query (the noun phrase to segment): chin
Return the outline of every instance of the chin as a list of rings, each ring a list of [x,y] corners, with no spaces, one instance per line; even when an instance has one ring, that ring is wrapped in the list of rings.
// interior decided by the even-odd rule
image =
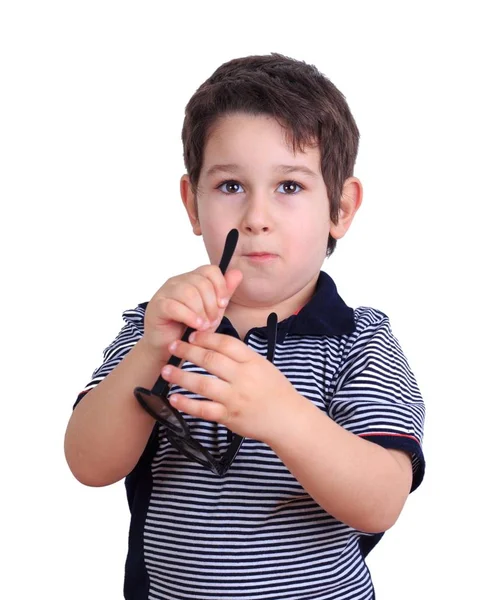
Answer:
[[[275,282],[267,281],[262,277],[256,277],[248,276],[247,281],[245,276],[235,293],[233,297],[242,298],[255,302],[259,304],[268,305],[276,303],[278,301],[277,294],[283,291],[280,287],[278,291]]]

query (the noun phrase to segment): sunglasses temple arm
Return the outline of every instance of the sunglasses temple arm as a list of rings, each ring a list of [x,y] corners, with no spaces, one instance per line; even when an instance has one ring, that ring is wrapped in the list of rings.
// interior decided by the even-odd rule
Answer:
[[[219,264],[219,268],[224,276],[236,247],[238,239],[238,229],[232,229],[227,235],[222,256]],[[160,376],[159,376],[151,391],[153,394],[166,397],[169,390],[169,383]],[[181,363],[181,359],[173,355],[172,354],[167,364],[174,366],[179,366]],[[196,329],[189,327],[187,327],[182,337],[182,341],[187,342],[190,335]]]
[[[268,342],[267,359],[272,363],[274,359],[275,350],[277,335],[277,317],[276,313],[272,313],[268,318],[268,331],[270,334],[268,335],[269,343]],[[234,435],[232,431],[228,429],[227,432],[227,442],[230,443],[233,439]]]

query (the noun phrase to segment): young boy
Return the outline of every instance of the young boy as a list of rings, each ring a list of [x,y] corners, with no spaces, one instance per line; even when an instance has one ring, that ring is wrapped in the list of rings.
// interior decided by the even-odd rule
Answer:
[[[104,353],[104,361],[77,400],[66,434],[65,454],[73,474],[85,485],[105,486],[125,477],[131,520],[124,588],[125,598],[133,600],[232,599],[374,599],[374,588],[364,559],[386,530],[395,523],[410,492],[420,485],[424,471],[422,448],[424,406],[414,377],[385,314],[370,307],[349,308],[340,297],[331,278],[320,269],[350,225],[363,199],[360,181],[352,175],[360,136],[344,97],[315,67],[277,54],[236,59],[222,65],[194,94],[187,106],[182,136],[187,173],[181,178],[181,195],[195,235],[202,235],[211,264],[169,279],[148,302],[124,313],[125,326]],[[145,411],[133,395],[135,386],[151,388],[160,374],[171,384],[170,403],[181,412],[194,438],[217,458],[226,452],[229,430],[244,439],[233,463],[220,476],[185,454],[171,440],[166,427]],[[225,275],[218,267],[227,233],[237,228],[238,244]],[[271,342],[267,319],[273,311],[278,318],[276,343]],[[172,354],[182,360],[180,367],[163,368]],[[187,326],[198,330],[187,343],[180,340]],[[273,360],[266,359],[268,345],[275,347]]]

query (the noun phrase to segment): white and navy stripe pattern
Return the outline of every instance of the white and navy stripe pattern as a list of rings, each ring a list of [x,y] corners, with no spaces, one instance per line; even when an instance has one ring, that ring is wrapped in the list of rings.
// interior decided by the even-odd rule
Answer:
[[[362,533],[336,520],[316,504],[269,447],[258,441],[246,439],[226,476],[219,477],[174,450],[157,424],[145,451],[134,471],[125,480],[132,515],[124,590],[127,600],[222,600],[226,599],[267,600],[364,600],[374,598],[373,585],[364,558],[383,535]],[[425,470],[421,446],[425,407],[413,375],[390,326],[388,317],[376,309],[361,307],[353,311],[343,303],[330,276],[321,271],[315,295],[300,312],[279,323],[274,363],[302,394],[343,427],[385,447],[402,449],[411,453],[414,473],[412,492],[420,484]],[[145,304],[123,314],[126,325],[104,353],[104,360],[77,401],[107,375],[142,336]],[[193,435],[213,453],[222,453],[227,445],[226,428],[185,415]],[[266,327],[252,329],[244,340],[252,349],[266,357]],[[225,317],[218,331],[238,337],[229,320]],[[182,368],[204,373],[202,369],[186,362]],[[171,389],[195,398],[200,398],[174,385]]]

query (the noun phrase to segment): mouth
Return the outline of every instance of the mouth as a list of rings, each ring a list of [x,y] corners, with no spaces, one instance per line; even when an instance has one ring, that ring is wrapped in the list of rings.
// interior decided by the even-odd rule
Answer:
[[[271,253],[265,252],[253,252],[255,253],[251,253],[244,255],[244,256],[252,261],[256,262],[260,262],[269,261],[274,259],[277,258],[277,255]]]

